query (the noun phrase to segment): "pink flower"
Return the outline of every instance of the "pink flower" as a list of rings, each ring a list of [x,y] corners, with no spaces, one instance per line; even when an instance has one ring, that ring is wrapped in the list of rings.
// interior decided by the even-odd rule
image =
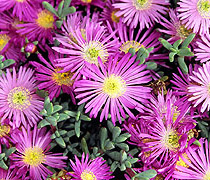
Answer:
[[[8,68],[5,75],[4,73],[0,78],[0,102],[1,100],[0,109],[0,113],[4,113],[2,118],[1,121],[3,121],[7,118],[9,118],[12,122],[13,128],[15,127],[19,127],[21,123],[26,127],[28,123],[31,126],[35,125],[37,122],[41,117],[39,114],[40,112],[43,108],[43,99],[38,96],[37,96],[35,92],[37,84],[36,81],[33,76],[34,71],[31,70],[21,66],[17,74],[15,68],[13,68],[13,72],[11,73]]]
[[[86,79],[75,81],[75,90],[78,94],[76,98],[80,99],[79,105],[86,102],[85,108],[86,108],[85,113],[90,112],[90,117],[96,118],[101,109],[100,121],[102,121],[105,116],[106,121],[110,112],[111,114],[111,118],[113,123],[115,124],[117,118],[121,123],[121,117],[126,118],[125,111],[130,116],[135,119],[135,117],[129,109],[135,109],[143,113],[144,109],[143,104],[147,103],[147,101],[150,97],[151,88],[142,86],[150,81],[150,77],[145,69],[147,67],[144,65],[138,65],[139,62],[135,62],[136,55],[130,59],[130,52],[119,59],[119,53],[115,57],[111,56],[108,60],[107,68],[99,59],[99,67],[95,65],[86,63],[86,68],[83,69],[82,74],[89,79]]]
[[[163,14],[164,16],[167,12],[167,8],[165,6],[170,4],[165,0],[146,0],[142,1],[138,0],[120,0],[112,5],[115,7],[113,8],[120,9],[115,15],[118,16],[122,16],[123,18],[123,22],[127,24],[127,26],[129,26],[133,28],[136,28],[139,22],[140,28],[141,30],[146,27],[148,28],[152,26],[155,22],[159,22],[162,17]]]
[[[63,156],[62,157],[62,153],[57,153],[53,154],[49,152],[51,139],[51,134],[48,130],[47,134],[45,128],[39,129],[38,130],[36,125],[33,130],[30,130],[30,128],[28,125],[27,129],[23,128],[22,127],[22,132],[18,133],[12,135],[12,138],[15,144],[16,144],[16,148],[17,152],[13,153],[10,157],[12,161],[11,169],[12,168],[18,168],[17,173],[18,176],[22,176],[22,179],[26,179],[28,175],[30,180],[37,180],[46,179],[46,178],[48,174],[52,175],[53,173],[45,166],[49,166],[55,168],[63,168],[67,165],[62,161],[67,159],[67,157]]]
[[[180,7],[179,6],[178,11],[180,13],[178,16],[182,22],[183,23],[185,24],[188,29],[193,29],[194,34],[195,33],[204,34],[209,33],[210,23],[210,1],[208,0],[181,0],[178,3]]]

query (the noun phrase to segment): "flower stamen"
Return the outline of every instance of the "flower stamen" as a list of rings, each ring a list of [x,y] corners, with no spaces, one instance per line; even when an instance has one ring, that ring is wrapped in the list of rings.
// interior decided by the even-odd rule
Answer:
[[[23,162],[31,166],[36,166],[36,167],[38,166],[45,161],[45,156],[42,149],[38,147],[32,147],[34,148],[28,147],[30,148],[26,148],[24,153]]]
[[[39,14],[38,12],[38,17],[36,21],[39,26],[46,29],[51,28],[53,28],[53,24],[55,20],[52,13],[46,10],[41,11]]]
[[[117,76],[113,74],[112,73],[109,77],[105,78],[105,80],[103,84],[103,91],[107,94],[112,98],[118,98],[118,97],[123,95],[125,93],[126,89],[126,85],[124,80],[119,76]]]

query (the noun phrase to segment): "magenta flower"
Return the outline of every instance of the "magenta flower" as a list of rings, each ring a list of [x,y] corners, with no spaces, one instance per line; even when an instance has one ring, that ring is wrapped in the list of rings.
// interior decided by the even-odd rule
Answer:
[[[166,167],[165,165],[170,161],[175,163],[180,153],[181,153],[185,150],[188,140],[191,139],[190,142],[194,140],[189,136],[190,131],[195,127],[193,116],[187,115],[189,112],[189,108],[182,105],[178,106],[179,100],[178,102],[171,92],[164,98],[164,94],[159,94],[157,99],[151,97],[151,103],[149,107],[150,111],[143,116],[139,115],[140,118],[136,121],[132,121],[125,127],[127,131],[131,134],[131,140],[132,144],[135,144],[141,148],[140,156],[146,165],[153,165],[159,161],[161,164],[161,168]],[[170,164],[173,166],[173,163]]]
[[[30,69],[26,69],[25,67],[20,67],[20,68],[17,74],[15,68],[13,68],[13,72],[11,73],[8,68],[5,75],[3,74],[0,78],[0,102],[1,100],[0,108],[0,112],[4,114],[1,120],[2,121],[3,121],[7,118],[11,119],[13,125],[13,129],[15,127],[19,127],[21,123],[26,127],[28,123],[31,126],[35,125],[37,122],[41,117],[39,113],[43,108],[43,102],[42,98],[38,97],[35,92],[37,84],[33,76],[34,71]]]
[[[75,81],[75,90],[78,94],[76,98],[80,99],[79,105],[86,102],[85,108],[86,108],[85,113],[90,112],[90,117],[96,118],[100,110],[102,110],[100,117],[101,122],[105,116],[106,121],[110,112],[111,114],[111,118],[113,123],[115,124],[117,118],[121,123],[121,117],[126,118],[125,111],[131,117],[135,119],[135,117],[129,109],[136,109],[141,112],[143,112],[144,106],[141,104],[145,104],[150,97],[151,88],[142,86],[150,81],[150,76],[148,75],[148,71],[145,71],[145,65],[138,65],[139,62],[134,62],[135,56],[130,59],[130,52],[119,59],[119,53],[114,57],[111,56],[109,59],[107,68],[102,62],[102,60],[99,60],[99,67],[95,65],[86,64],[86,68],[83,69],[82,74],[89,79],[86,79]]]
[[[49,96],[51,100],[55,97],[57,97],[60,95],[61,89],[62,89],[64,93],[70,94],[71,97],[74,104],[76,104],[75,97],[74,99],[73,86],[74,80],[71,79],[73,75],[74,74],[69,71],[64,73],[58,73],[59,71],[63,69],[64,68],[55,67],[56,64],[55,64],[54,60],[60,57],[58,53],[57,52],[53,52],[50,48],[47,48],[48,52],[48,56],[50,61],[50,63],[45,60],[40,53],[38,56],[40,60],[44,65],[34,61],[30,63],[36,68],[35,79],[39,81],[39,83],[37,87],[40,89],[43,89],[49,92]]]
[[[187,37],[188,37],[191,32],[192,34],[192,29],[186,28],[185,24],[183,24],[181,20],[177,17],[178,15],[177,10],[170,9],[169,12],[170,21],[167,19],[163,17],[162,20],[163,21],[158,22],[166,29],[159,29],[160,32],[167,34],[171,36],[168,40],[169,42],[173,43],[177,40],[181,39],[183,40]],[[192,45],[192,42],[191,43]]]
[[[17,176],[18,175],[22,176],[22,179],[25,179],[28,175],[30,180],[37,180],[46,179],[47,175],[52,175],[53,173],[45,166],[49,166],[55,168],[62,168],[66,167],[66,163],[62,162],[68,158],[64,156],[62,156],[62,153],[57,153],[53,154],[49,152],[51,139],[51,133],[48,131],[47,133],[45,128],[39,129],[38,130],[36,125],[33,130],[30,130],[30,128],[28,125],[27,129],[23,128],[21,133],[17,133],[12,135],[12,138],[15,144],[16,144],[16,148],[17,152],[13,153],[10,157],[12,161],[11,169],[12,168],[18,168],[17,172]]]
[[[209,153],[210,155],[209,143],[207,140],[201,139],[200,140],[201,146],[196,149],[191,147],[189,147],[185,154],[181,155],[182,163],[182,164],[176,166],[176,170],[174,172],[173,177],[177,179],[188,180],[209,180],[210,176],[210,166]]]
[[[179,6],[178,11],[180,13],[178,16],[182,22],[184,24],[185,24],[188,29],[193,29],[193,32],[196,33],[204,34],[209,33],[210,23],[210,1],[208,0],[180,0],[182,1],[178,2]]]
[[[201,105],[201,112],[203,112],[207,110],[209,111],[210,109],[210,92],[209,88],[210,82],[210,62],[206,62],[208,63],[203,64],[203,66],[199,68],[197,72],[195,71],[192,72],[194,73],[190,76],[190,80],[193,82],[189,85],[188,90],[191,95],[191,96],[189,99],[190,102],[191,100],[194,106],[195,107],[199,105]]]
[[[6,58],[4,59],[13,59],[17,62],[21,60],[22,55],[20,51],[20,47],[14,45],[13,42],[15,41],[13,41],[14,39],[9,36],[11,35],[7,32],[0,32],[0,55],[2,55]],[[25,59],[24,57],[23,59]]]
[[[119,17],[122,16],[124,24],[125,23],[132,28],[136,28],[139,22],[140,28],[141,31],[144,27],[150,28],[155,22],[159,22],[162,17],[163,14],[164,16],[167,12],[167,8],[165,6],[169,5],[169,3],[165,0],[143,0],[145,1],[139,0],[120,0],[112,5],[115,7],[113,8],[120,9],[115,15]]]
[[[30,20],[34,17],[36,9],[36,6],[35,6],[38,2],[35,0],[35,2],[31,0],[1,0],[0,7],[0,12],[4,12],[3,11],[12,9],[12,15],[18,17],[20,21],[24,20],[22,21]]]
[[[111,40],[109,39],[113,38],[115,32],[108,35],[107,29],[103,26],[99,25],[101,24],[93,21],[88,20],[86,23],[85,29],[78,28],[76,29],[71,26],[70,25],[68,30],[67,30],[70,35],[56,38],[64,47],[53,47],[53,49],[62,54],[66,54],[69,55],[65,58],[61,58],[57,59],[58,65],[58,66],[63,68],[63,72],[71,70],[73,72],[75,72],[75,77],[85,65],[85,62],[89,62],[90,64],[94,64],[98,65],[98,57],[100,57],[103,62],[107,61],[108,56],[115,54],[119,46],[117,43],[117,39]]]
[[[164,59],[168,58],[168,53],[167,55],[161,54],[161,55],[156,53],[161,47],[161,45],[158,39],[161,35],[160,33],[156,31],[152,28],[147,29],[146,33],[139,29],[137,32],[135,29],[128,27],[124,24],[123,24],[121,20],[120,20],[118,24],[115,25],[117,30],[117,32],[116,34],[119,39],[119,41],[120,45],[119,50],[124,53],[128,53],[130,48],[133,48],[135,51],[136,52],[141,48],[143,47],[148,48],[153,47],[155,48],[151,51],[150,56],[145,60]]]
[[[19,33],[24,36],[25,36],[31,41],[38,41],[43,45],[45,45],[46,40],[49,40],[51,44],[53,41],[54,30],[56,27],[54,24],[55,20],[54,15],[50,12],[46,10],[38,9],[35,14],[36,14],[36,17],[29,21],[25,23],[17,25],[20,29],[16,31]]]
[[[110,24],[115,26],[115,24],[119,22],[120,17],[116,16],[115,14],[119,9],[114,8],[113,5],[116,1],[117,0],[107,0],[102,12],[101,12],[100,16],[101,16],[100,20],[105,22],[106,21],[108,20]]]
[[[72,170],[73,168],[73,172],[69,174],[73,177],[73,180],[108,180],[113,178],[115,177],[111,176],[110,167],[106,164],[104,163],[107,162],[100,157],[96,157],[98,158],[92,160],[88,160],[89,156],[88,157],[88,153],[85,158],[85,154],[83,153],[81,161],[78,159],[76,155],[75,154],[75,158],[76,162],[75,163],[71,160],[70,159],[71,165]]]
[[[210,36],[208,35],[204,36],[201,36],[201,40],[203,41],[198,41],[197,44],[197,48],[195,48],[195,56],[196,56],[198,57],[194,60],[201,61],[199,62],[203,63],[210,60]]]

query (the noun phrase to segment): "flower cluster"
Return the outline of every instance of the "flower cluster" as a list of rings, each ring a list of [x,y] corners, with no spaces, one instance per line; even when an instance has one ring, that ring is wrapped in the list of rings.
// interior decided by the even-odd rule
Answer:
[[[185,179],[210,180],[209,142],[210,136],[210,36],[210,0],[181,0],[177,1],[161,0],[33,0],[0,0],[0,179],[13,180],[58,180],[71,179],[88,180],[131,179],[174,180]]]

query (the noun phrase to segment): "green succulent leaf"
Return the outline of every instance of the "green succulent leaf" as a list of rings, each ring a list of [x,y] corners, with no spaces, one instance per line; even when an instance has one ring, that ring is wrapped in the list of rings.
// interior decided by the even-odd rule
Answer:
[[[155,170],[152,169],[139,173],[133,177],[132,176],[132,180],[135,180],[135,178],[139,178],[141,180],[148,180],[155,177],[157,174],[157,172]]]
[[[58,16],[58,14],[56,10],[55,11],[55,7],[54,9],[53,6],[49,3],[45,1],[42,2],[42,3],[45,9],[46,9],[51,12],[57,16]]]

